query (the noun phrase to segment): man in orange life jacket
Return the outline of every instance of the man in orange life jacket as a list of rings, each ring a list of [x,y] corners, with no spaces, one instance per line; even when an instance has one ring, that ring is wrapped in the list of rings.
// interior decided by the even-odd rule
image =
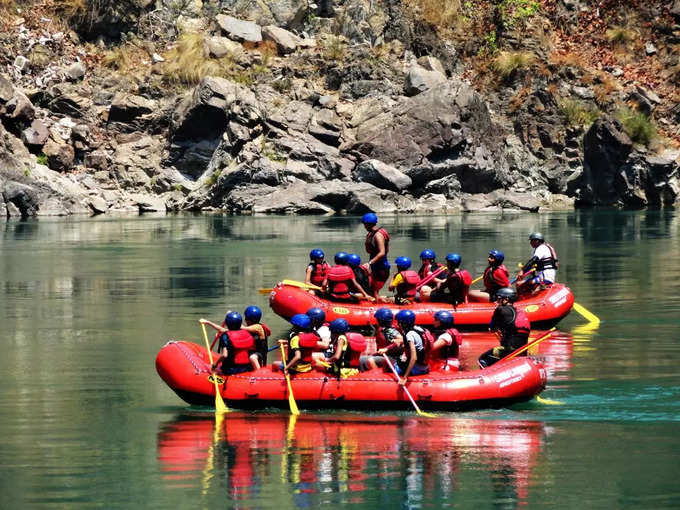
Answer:
[[[513,304],[517,298],[516,291],[511,287],[505,287],[497,290],[498,305],[494,311],[490,324],[490,329],[500,336],[500,346],[496,347],[485,352],[480,356],[478,361],[481,368],[485,368],[499,361],[527,343],[530,332],[530,323],[525,313],[521,310],[516,309]],[[522,355],[527,355],[525,351]]]
[[[389,235],[385,229],[377,226],[378,220],[377,215],[371,211],[362,216],[362,222],[367,232],[365,243],[365,248],[369,256],[369,260],[364,266],[371,272],[371,288],[375,301],[379,302],[380,298],[379,293],[389,278],[390,271],[390,266],[387,257],[389,250]]]
[[[331,268],[326,278],[322,284],[322,288],[332,300],[339,301],[354,301],[355,297],[353,296],[352,291],[356,291],[363,296],[367,300],[371,298],[361,287],[357,282],[354,276],[352,269],[347,265],[349,255],[344,252],[337,252],[334,258],[336,265]]]
[[[457,371],[460,365],[458,360],[459,352],[459,347],[462,343],[462,336],[454,326],[454,318],[452,313],[444,310],[436,311],[433,317],[434,320],[433,329],[436,339],[430,346],[428,356],[432,368],[447,371]]]
[[[212,366],[213,371],[220,365],[222,374],[227,375],[240,373],[260,369],[260,363],[259,356],[257,349],[255,339],[251,333],[245,329],[241,329],[242,321],[242,316],[237,312],[231,311],[226,314],[225,321],[226,329],[216,324],[204,319],[199,320],[202,324],[206,324],[222,333],[219,340],[218,350],[219,356]]]
[[[405,256],[401,256],[394,259],[398,270],[389,286],[389,290],[396,291],[394,298],[395,304],[408,304],[416,301],[418,293],[417,288],[420,278],[417,272],[410,270],[411,262],[410,258]]]
[[[327,276],[331,266],[325,261],[325,253],[320,249],[317,248],[310,251],[310,264],[307,266],[305,276],[305,283],[315,285],[320,287]]]
[[[444,273],[442,278],[435,277],[433,280],[435,290],[431,291],[426,285],[421,288],[421,300],[426,301],[429,296],[429,301],[436,302],[445,302],[455,305],[468,302],[469,288],[472,282],[472,277],[468,271],[460,268],[462,260],[461,256],[456,253],[450,253],[445,257],[447,270]]]
[[[501,288],[510,287],[509,273],[506,267],[503,263],[504,259],[504,254],[498,250],[494,249],[489,251],[488,260],[488,264],[483,276],[485,291],[480,291],[474,290],[469,292],[470,296],[476,298],[477,301],[483,301],[496,302],[496,292]]]
[[[283,369],[284,372],[291,371],[301,373],[308,372],[312,369],[313,355],[316,352],[322,351],[326,346],[322,343],[317,335],[313,332],[310,318],[305,314],[295,314],[290,321],[294,328],[288,341],[289,355],[292,352],[288,362],[285,367],[281,361],[273,367]],[[282,347],[287,343],[285,340],[278,340]]]

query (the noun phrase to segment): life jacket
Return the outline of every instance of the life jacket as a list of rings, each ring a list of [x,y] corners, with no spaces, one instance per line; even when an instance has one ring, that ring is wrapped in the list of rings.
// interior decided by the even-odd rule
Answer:
[[[531,330],[531,326],[528,317],[524,311],[520,309],[515,309],[516,314],[515,318],[514,325],[516,332],[520,334],[524,334],[528,335]]]
[[[386,256],[389,251],[389,235],[384,228],[378,228],[377,230],[368,232],[366,236],[365,243],[365,249],[368,254],[373,258],[379,251],[374,240],[375,234],[381,233],[384,239],[385,252]]]
[[[312,284],[319,286],[323,283],[324,279],[326,278],[331,267],[326,261],[319,264],[315,262],[310,263],[308,267],[312,267],[312,271],[310,280]]]
[[[542,243],[549,248],[551,255],[549,258],[539,259],[537,266],[537,270],[552,269],[558,269],[559,265],[557,254],[555,250],[551,245],[546,242]]]
[[[376,335],[376,348],[379,349],[387,347],[392,344],[391,340],[387,339],[385,335],[385,329],[395,329],[391,326],[383,327],[382,326],[377,328]]]
[[[437,335],[437,339],[442,333],[448,333],[451,337],[453,341],[451,345],[447,345],[439,351],[436,359],[443,360],[450,358],[457,358],[459,353],[459,347],[462,343],[462,335],[454,328],[450,328]],[[433,345],[436,340],[432,333],[428,351],[430,351]]]
[[[509,286],[509,272],[504,264],[500,264],[499,266],[488,266],[485,271],[483,277],[484,285],[486,289],[490,294],[494,294],[500,288]]]
[[[347,348],[343,354],[343,366],[354,368],[359,368],[359,359],[362,353],[366,350],[367,344],[367,340],[362,334],[355,332],[349,332],[344,334],[348,342]]]
[[[472,282],[472,278],[470,274],[467,270],[461,270],[457,272],[450,271],[446,280],[446,285],[449,290],[449,292],[456,302],[467,302],[469,288]]]
[[[439,269],[444,266],[441,264],[436,262],[432,264],[428,262],[422,264],[420,270],[419,268],[418,274],[421,279],[422,280]]]
[[[420,337],[422,342],[420,350],[416,344],[416,363],[420,364],[424,364],[426,356],[429,350],[429,348],[435,340],[433,334],[427,329],[423,328],[419,326],[414,326],[412,330],[416,332]],[[404,348],[407,358],[408,358],[410,350],[405,347]],[[407,331],[404,334],[404,340],[405,346],[407,341],[406,339]]]
[[[354,278],[354,274],[351,268],[345,265],[337,265],[330,268],[327,276],[328,284],[328,291],[331,297],[338,299],[347,299],[351,297],[348,282]]]
[[[255,340],[251,333],[246,330],[231,330],[226,333],[232,348],[228,351],[229,365],[244,365],[249,364],[249,357],[256,349]]]
[[[301,332],[297,334],[299,339],[299,343],[301,354],[301,361],[306,363],[312,362],[312,353],[320,351],[317,345],[319,338],[314,332]]]
[[[271,330],[266,324],[262,323],[257,323],[263,328],[264,336],[264,340],[268,339],[272,332]]]
[[[417,286],[420,281],[418,273],[412,270],[399,271],[403,281],[396,286],[396,296],[404,298],[415,298],[417,293]]]

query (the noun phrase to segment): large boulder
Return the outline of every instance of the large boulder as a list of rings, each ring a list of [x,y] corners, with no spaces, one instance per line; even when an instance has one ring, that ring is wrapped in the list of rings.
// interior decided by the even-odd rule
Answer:
[[[217,23],[227,37],[235,41],[242,42],[251,42],[256,43],[262,41],[262,34],[260,25],[254,22],[241,20],[228,15],[219,14],[216,18]]]
[[[401,191],[411,186],[412,182],[411,178],[395,168],[380,161],[371,159],[363,162],[354,169],[353,174],[354,179],[360,182],[368,182],[381,189],[387,189],[395,191]]]

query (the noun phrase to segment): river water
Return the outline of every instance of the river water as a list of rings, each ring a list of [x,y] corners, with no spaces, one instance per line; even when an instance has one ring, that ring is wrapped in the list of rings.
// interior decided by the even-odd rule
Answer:
[[[0,223],[0,508],[298,508],[302,507],[395,508],[680,508],[680,432],[680,216],[674,211],[579,211],[547,214],[484,214],[384,217],[382,223],[392,235],[391,254],[417,256],[427,246],[443,257],[449,251],[461,252],[464,266],[479,276],[490,248],[503,249],[509,268],[530,255],[527,233],[539,229],[558,250],[561,264],[558,279],[569,284],[579,302],[602,319],[599,329],[589,330],[575,311],[559,324],[560,333],[540,347],[551,376],[542,402],[534,401],[504,409],[445,414],[432,419],[416,417],[413,412],[305,412],[295,421],[284,411],[230,414],[217,424],[211,409],[189,408],[160,379],[154,369],[155,354],[168,339],[200,340],[199,317],[220,321],[227,309],[259,304],[275,334],[283,334],[286,323],[267,309],[267,295],[257,292],[283,278],[302,279],[309,249],[320,246],[330,257],[337,250],[363,252],[364,230],[356,217],[256,217],[191,216],[66,219]]]

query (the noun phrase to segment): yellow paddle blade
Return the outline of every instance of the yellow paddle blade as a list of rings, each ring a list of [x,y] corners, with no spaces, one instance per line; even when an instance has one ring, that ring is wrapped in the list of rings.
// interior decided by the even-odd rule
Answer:
[[[217,379],[213,373],[212,379],[214,383],[215,387],[215,410],[216,414],[225,413],[230,411],[224,402],[222,398],[221,394],[219,390]],[[207,334],[205,326],[206,325],[201,322],[202,331],[206,345],[211,366],[212,366],[212,355],[210,345]]]
[[[438,415],[431,413],[426,412],[419,409],[418,408],[417,414],[421,416],[430,418],[434,418],[438,417]]]
[[[262,288],[258,289],[258,291],[259,293],[264,295],[268,294],[272,292],[273,288]]]
[[[543,398],[539,396],[536,396],[536,398],[537,402],[548,405],[564,405],[564,402],[555,400],[547,399]]]
[[[599,325],[600,319],[595,315],[584,307],[578,303],[574,302],[573,307],[574,310],[591,323],[595,325]]]
[[[292,386],[290,381],[290,377],[287,371],[284,371],[284,375],[286,380],[288,391],[288,397],[290,412],[294,415],[299,415],[299,410],[293,395]],[[281,351],[281,355],[284,368],[287,363],[286,358],[286,351],[282,346]]]

